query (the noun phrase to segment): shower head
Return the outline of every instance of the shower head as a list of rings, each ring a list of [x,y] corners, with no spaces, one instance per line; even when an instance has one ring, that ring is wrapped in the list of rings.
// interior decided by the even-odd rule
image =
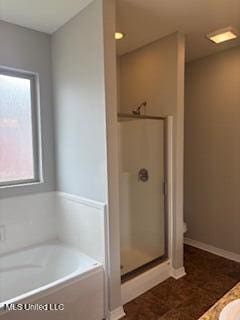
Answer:
[[[137,108],[132,111],[133,115],[139,115],[140,117],[141,113],[141,110],[142,108],[147,106],[147,102],[145,100],[144,102],[140,104]]]

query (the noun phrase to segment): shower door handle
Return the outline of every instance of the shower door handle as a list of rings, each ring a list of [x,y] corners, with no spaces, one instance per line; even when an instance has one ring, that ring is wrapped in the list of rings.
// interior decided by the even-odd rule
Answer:
[[[147,182],[149,179],[149,174],[147,169],[143,168],[139,170],[138,175],[138,181]]]

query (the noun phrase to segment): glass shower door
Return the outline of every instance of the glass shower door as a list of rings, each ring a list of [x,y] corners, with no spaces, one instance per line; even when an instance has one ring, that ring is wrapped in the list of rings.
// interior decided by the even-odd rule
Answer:
[[[120,165],[120,212],[121,234],[121,262],[122,276],[165,255],[165,224],[164,201],[164,120],[128,119],[119,123],[119,139],[120,151],[119,155]]]

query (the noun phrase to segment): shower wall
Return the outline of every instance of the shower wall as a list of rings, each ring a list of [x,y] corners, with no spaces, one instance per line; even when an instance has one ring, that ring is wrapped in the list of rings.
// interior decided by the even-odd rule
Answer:
[[[120,171],[120,219],[121,231],[121,256],[122,272],[125,273],[129,272],[164,255],[165,253],[165,225],[164,202],[163,184],[164,180],[164,132],[163,121],[153,120],[131,120],[119,122],[119,139],[120,151],[119,155]],[[144,182],[140,180],[138,175],[141,168],[146,168],[149,175],[148,181]]]
[[[183,138],[184,116],[184,81],[185,47],[184,38],[180,33],[176,33],[122,56],[118,58],[118,86],[119,90],[118,99],[120,112],[131,113],[134,107],[146,100],[148,104],[146,110],[147,115],[163,116],[172,115],[174,119],[173,140],[173,184],[174,188],[173,193],[173,243],[170,249],[173,253],[173,264],[176,269],[183,267]]]

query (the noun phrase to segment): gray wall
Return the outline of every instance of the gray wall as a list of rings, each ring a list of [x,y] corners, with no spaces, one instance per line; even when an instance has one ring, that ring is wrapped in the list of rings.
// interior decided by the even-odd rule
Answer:
[[[117,132],[116,69],[116,52],[114,35],[115,29],[115,1],[109,0],[95,0],[74,18],[53,34],[51,48],[50,37],[46,35],[26,29],[1,22],[0,29],[1,48],[0,53],[0,64],[24,69],[39,72],[41,81],[42,121],[44,161],[46,183],[42,186],[26,187],[17,189],[24,193],[53,190],[54,189],[105,202],[108,204],[107,211],[107,222],[109,229],[109,258],[107,269],[107,277],[109,281],[109,310],[114,310],[121,305],[120,268],[119,237],[118,169]],[[54,126],[52,116],[51,87],[51,57],[52,63],[55,101],[54,116]],[[54,161],[53,138],[54,127],[55,127],[56,165]],[[55,187],[53,169],[57,169],[57,182]],[[0,195],[7,194],[1,190]],[[18,190],[13,190],[15,195]]]
[[[107,225],[109,229],[107,237],[109,241],[108,260],[106,268],[109,289],[108,304],[109,310],[113,310],[121,306],[119,235],[118,197],[117,130],[116,68],[116,58],[114,34],[115,30],[115,2],[111,0],[95,0],[74,18],[53,34],[52,41],[53,76],[55,104],[54,110],[56,134],[57,184],[58,190],[107,203]]]
[[[103,31],[102,18],[102,10],[101,1],[98,0],[93,2],[82,11],[75,17],[52,35],[53,82],[54,84],[55,115],[57,174],[57,189],[61,191],[100,201],[106,202],[107,192],[107,180],[106,137],[105,102],[104,69]]]
[[[188,237],[198,241],[240,254],[240,198],[239,194],[240,188],[240,112],[240,46],[193,62],[187,65],[186,87],[185,138],[185,217],[188,224]]]
[[[184,37],[180,34],[176,33],[120,57],[118,61],[118,86],[120,91],[118,95],[118,101],[120,105],[119,111],[127,113],[131,113],[133,106],[139,105],[142,101],[147,101],[148,105],[146,109],[147,114],[158,116],[164,116],[171,115],[174,117],[173,148],[173,195],[174,199],[173,204],[173,216],[173,264],[175,268],[181,268],[183,265],[183,236],[182,232],[183,218],[183,127],[184,105],[184,57],[185,50]]]
[[[50,37],[46,34],[34,31],[1,21],[0,22],[0,41],[1,45],[0,56],[0,66],[2,66],[19,69],[36,73],[39,75],[40,95],[41,119],[42,144],[44,179],[44,183],[26,186],[2,188],[0,190],[0,197],[14,196],[21,194],[50,191],[54,190],[55,186],[54,155],[53,123],[52,108],[52,94],[51,71],[51,64]]]

